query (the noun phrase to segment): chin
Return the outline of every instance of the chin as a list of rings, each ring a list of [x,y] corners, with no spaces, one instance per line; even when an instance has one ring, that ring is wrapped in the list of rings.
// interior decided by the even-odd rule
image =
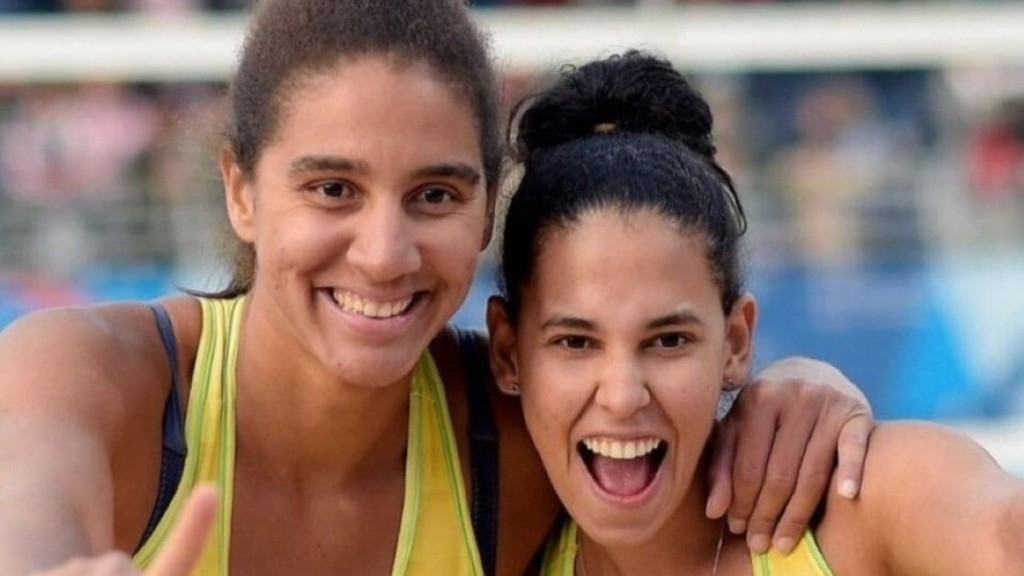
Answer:
[[[349,357],[342,363],[335,364],[336,378],[345,383],[356,387],[370,389],[379,389],[386,388],[409,378],[419,360],[420,355],[359,354],[357,358]]]
[[[669,516],[660,514],[656,516],[642,513],[633,513],[627,517],[617,514],[612,517],[602,518],[583,518],[577,519],[577,523],[590,539],[604,547],[638,547],[649,543],[654,540],[659,532],[667,522]]]

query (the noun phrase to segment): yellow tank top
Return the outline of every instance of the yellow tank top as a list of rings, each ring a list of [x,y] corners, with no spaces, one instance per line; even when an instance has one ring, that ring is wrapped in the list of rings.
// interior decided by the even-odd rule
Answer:
[[[428,351],[415,367],[410,394],[409,438],[407,454],[404,502],[397,549],[391,575],[434,575],[439,574],[482,575],[483,571],[472,528],[456,443],[440,376]],[[223,576],[228,574],[235,445],[236,360],[245,298],[233,300],[201,299],[203,325],[191,387],[186,418],[186,439],[188,451],[180,484],[166,512],[153,532],[134,557],[135,565],[143,569],[152,562],[169,533],[188,495],[197,484],[207,482],[216,484],[221,495],[219,516],[195,574],[199,576]]]
[[[807,530],[794,550],[788,557],[772,550],[765,554],[751,555],[754,576],[834,576],[818,547],[812,533]],[[578,525],[570,520],[564,523],[562,529],[552,536],[546,545],[541,572],[542,576],[573,576],[575,568],[575,561],[578,550]]]

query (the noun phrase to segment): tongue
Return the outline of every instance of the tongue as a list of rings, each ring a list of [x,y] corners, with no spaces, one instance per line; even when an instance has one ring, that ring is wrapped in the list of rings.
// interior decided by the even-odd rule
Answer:
[[[592,465],[592,473],[598,484],[606,491],[614,495],[626,497],[637,494],[647,487],[651,479],[651,468],[649,458],[641,457],[630,459],[615,459],[595,454]]]

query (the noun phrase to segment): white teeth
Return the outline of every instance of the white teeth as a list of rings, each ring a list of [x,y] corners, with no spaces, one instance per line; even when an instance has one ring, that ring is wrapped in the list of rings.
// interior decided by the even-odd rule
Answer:
[[[376,302],[365,299],[352,293],[335,290],[332,295],[337,304],[346,312],[358,314],[369,318],[384,319],[400,315],[406,311],[412,302],[413,297],[393,302]]]
[[[596,454],[614,459],[631,459],[646,456],[659,447],[662,441],[655,438],[627,441],[591,438],[586,438],[582,442],[587,449]]]

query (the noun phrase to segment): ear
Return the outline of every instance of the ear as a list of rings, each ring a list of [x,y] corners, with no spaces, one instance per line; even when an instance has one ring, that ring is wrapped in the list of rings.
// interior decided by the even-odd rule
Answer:
[[[748,379],[753,361],[753,351],[757,317],[757,305],[753,295],[745,294],[736,301],[727,319],[726,332],[726,362],[723,387],[737,387],[743,384]]]
[[[219,164],[225,191],[226,206],[229,220],[234,231],[241,241],[252,244],[255,240],[255,201],[249,181],[238,164],[234,152],[226,145],[221,152]]]
[[[503,297],[493,296],[488,299],[487,314],[487,322],[489,334],[489,356],[491,368],[498,386],[503,393],[515,396],[519,395],[519,387],[516,346],[516,331],[509,318],[507,304]]]

